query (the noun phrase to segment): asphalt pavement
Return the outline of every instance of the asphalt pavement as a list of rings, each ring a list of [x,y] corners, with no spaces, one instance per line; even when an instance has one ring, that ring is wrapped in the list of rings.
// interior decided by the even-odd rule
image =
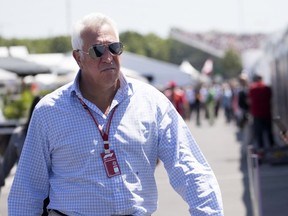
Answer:
[[[238,133],[238,129],[234,123],[226,123],[222,111],[215,121],[214,125],[210,125],[206,119],[202,119],[202,126],[196,126],[195,120],[187,122],[197,142],[214,171],[220,186],[223,200],[225,216],[257,216],[254,209],[261,209],[261,211],[255,211],[263,213],[259,216],[284,216],[288,215],[288,165],[272,165],[268,163],[261,164],[258,171],[259,177],[257,182],[260,189],[260,198],[257,203],[256,208],[251,201],[251,190],[249,190],[249,179],[247,165],[246,148],[239,139]],[[159,206],[157,211],[152,216],[188,216],[188,206],[175,191],[170,187],[166,172],[161,162],[156,171],[156,177],[159,195]],[[7,216],[7,198],[12,183],[16,168],[15,166],[6,182],[6,186],[2,189],[0,199],[0,216]]]

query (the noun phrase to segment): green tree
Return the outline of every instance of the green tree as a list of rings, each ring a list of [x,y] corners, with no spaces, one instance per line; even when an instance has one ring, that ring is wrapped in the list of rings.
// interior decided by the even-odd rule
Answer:
[[[33,95],[30,90],[26,90],[22,92],[20,98],[19,98],[15,100],[11,100],[7,98],[5,99],[6,103],[5,105],[4,103],[4,108],[3,112],[4,116],[8,119],[17,119],[28,116],[29,109],[32,102],[34,96]]]
[[[50,52],[60,53],[64,53],[71,50],[72,49],[71,44],[71,42],[70,37],[62,36],[58,36],[60,37],[55,37],[50,40],[50,44],[49,46]]]
[[[222,60],[221,59],[223,72],[223,77],[228,79],[237,77],[241,72],[242,68],[243,68],[242,65],[241,59],[239,55],[234,49],[230,48],[225,52],[225,54]]]
[[[161,38],[154,34],[150,33],[144,37],[144,44],[143,48],[145,52],[145,55],[149,57],[165,61],[169,61],[170,59],[170,47],[168,41]]]
[[[49,38],[29,39],[18,39],[14,38],[10,39],[7,39],[0,37],[0,46],[8,46],[6,47],[13,46],[17,46],[21,45],[22,46],[26,46],[29,51],[29,53],[64,53],[70,51],[71,51],[71,47],[70,36],[58,36],[56,37]]]
[[[145,55],[145,52],[143,48],[145,44],[144,41],[144,37],[140,34],[136,32],[131,31],[127,31],[125,32],[120,34],[120,40],[124,45],[124,50],[127,51],[138,54],[143,55]]]
[[[124,50],[127,51],[141,55],[165,61],[169,61],[170,59],[170,50],[169,41],[163,39],[152,33],[146,35],[142,35],[136,32],[128,31],[120,34],[120,40],[123,42],[124,46]]]

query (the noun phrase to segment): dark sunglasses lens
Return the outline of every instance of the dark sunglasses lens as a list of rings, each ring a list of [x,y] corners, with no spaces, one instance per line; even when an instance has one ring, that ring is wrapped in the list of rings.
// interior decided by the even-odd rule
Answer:
[[[116,43],[112,43],[107,47],[109,47],[109,51],[113,54],[116,55],[120,55],[123,51],[123,44],[120,42],[114,42]]]
[[[105,46],[103,45],[97,45],[93,46],[93,49],[95,53],[96,57],[100,57],[104,54],[105,50]]]
[[[89,55],[94,59],[101,57],[104,53],[106,49],[106,46],[104,45],[95,45],[89,49]],[[110,52],[114,55],[120,55],[123,51],[123,44],[120,42],[116,42],[108,45],[108,48]]]
[[[104,54],[105,50],[105,46],[103,45],[95,45],[91,47],[90,47],[88,51],[91,58],[96,59],[100,57]]]

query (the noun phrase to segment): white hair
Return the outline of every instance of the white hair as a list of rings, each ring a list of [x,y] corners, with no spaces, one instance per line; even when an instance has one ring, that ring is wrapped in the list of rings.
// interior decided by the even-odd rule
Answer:
[[[119,39],[119,35],[115,22],[109,17],[101,13],[92,13],[87,15],[75,23],[72,33],[71,38],[71,42],[73,50],[82,49],[83,47],[83,39],[81,38],[81,34],[86,30],[89,28],[96,28],[94,29],[100,28],[103,24],[107,24],[111,26]]]

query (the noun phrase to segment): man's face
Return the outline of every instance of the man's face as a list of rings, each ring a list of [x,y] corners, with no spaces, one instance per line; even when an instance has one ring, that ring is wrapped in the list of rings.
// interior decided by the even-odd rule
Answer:
[[[105,87],[110,88],[118,80],[120,67],[120,57],[117,55],[113,55],[109,50],[107,45],[105,51],[101,57],[96,58],[96,59],[87,54],[79,52],[74,54],[74,57],[78,63],[82,71],[81,75],[81,79],[84,79],[86,83],[88,82],[94,86]],[[89,48],[95,44],[108,45],[114,42],[118,42],[119,40],[116,34],[111,26],[104,24],[101,28],[96,30],[92,29],[88,29],[81,35],[83,39],[84,44],[82,50],[87,53],[89,52]]]

